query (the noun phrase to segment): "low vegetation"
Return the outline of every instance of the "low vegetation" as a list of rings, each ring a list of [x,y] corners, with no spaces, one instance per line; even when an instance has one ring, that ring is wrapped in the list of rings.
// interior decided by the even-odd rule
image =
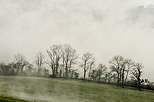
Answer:
[[[29,102],[24,100],[23,100],[10,97],[0,96],[0,102]]]

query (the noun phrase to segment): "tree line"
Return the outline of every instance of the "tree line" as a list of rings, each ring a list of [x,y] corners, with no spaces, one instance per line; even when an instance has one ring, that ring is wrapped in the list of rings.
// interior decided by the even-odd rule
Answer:
[[[128,59],[123,57],[119,55],[113,57],[109,62],[109,67],[102,63],[98,64],[97,66],[96,61],[96,60],[94,56],[91,52],[85,52],[80,59],[78,54],[76,50],[70,45],[68,44],[64,44],[66,45],[53,45],[47,50],[46,51],[47,56],[45,58],[45,54],[42,52],[35,53],[37,54],[33,63],[29,63],[24,55],[20,54],[15,55],[14,57],[14,61],[10,63],[0,63],[0,75],[3,76],[37,76],[42,77],[46,76],[47,77],[49,76],[55,78],[68,78],[79,79],[98,82],[113,83],[119,85],[123,87],[127,85],[129,86],[133,86],[139,88],[143,88],[154,89],[154,83],[149,81],[148,79],[142,79],[141,77],[143,73],[143,65],[140,63],[135,62],[131,59]],[[80,74],[82,70],[83,74]]]

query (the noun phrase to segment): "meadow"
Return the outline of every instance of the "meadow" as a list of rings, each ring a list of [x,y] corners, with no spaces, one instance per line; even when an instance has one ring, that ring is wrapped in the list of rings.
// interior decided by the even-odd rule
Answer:
[[[154,102],[154,91],[146,90],[144,90],[140,91],[134,88],[127,87],[125,88],[118,87],[114,85],[100,84],[89,82],[84,82],[80,80],[71,80],[46,78],[34,77],[2,77],[4,76],[0,77],[0,98],[1,102],[51,102]]]

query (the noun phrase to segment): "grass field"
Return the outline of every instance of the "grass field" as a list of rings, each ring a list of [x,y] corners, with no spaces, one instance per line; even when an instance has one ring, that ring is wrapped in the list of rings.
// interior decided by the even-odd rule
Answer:
[[[0,102],[29,102],[24,100],[23,100],[10,97],[0,96]]]
[[[6,100],[0,102],[24,102],[23,100],[31,101],[46,102],[154,102],[154,91],[147,91],[149,90],[139,91],[134,89],[128,88],[122,88],[111,85],[98,84],[94,83],[85,82],[72,80],[54,79],[46,78],[40,78],[22,77],[0,77],[0,100]],[[13,98],[5,98],[7,97],[15,97]],[[17,99],[21,99],[22,100],[17,100]]]

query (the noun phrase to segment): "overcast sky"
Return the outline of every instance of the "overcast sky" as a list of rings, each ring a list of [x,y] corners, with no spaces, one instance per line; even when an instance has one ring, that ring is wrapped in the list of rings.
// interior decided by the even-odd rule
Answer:
[[[80,55],[87,51],[93,52],[99,64],[101,62],[107,64],[110,59],[115,55],[121,55],[124,57],[133,59],[134,61],[143,63],[144,67],[144,77],[154,81],[154,16],[154,0],[0,0],[0,60],[5,62],[13,60],[13,56],[18,53],[24,54],[28,60],[32,62],[34,59],[36,52],[41,51],[45,52],[52,44],[70,44],[77,50]]]

